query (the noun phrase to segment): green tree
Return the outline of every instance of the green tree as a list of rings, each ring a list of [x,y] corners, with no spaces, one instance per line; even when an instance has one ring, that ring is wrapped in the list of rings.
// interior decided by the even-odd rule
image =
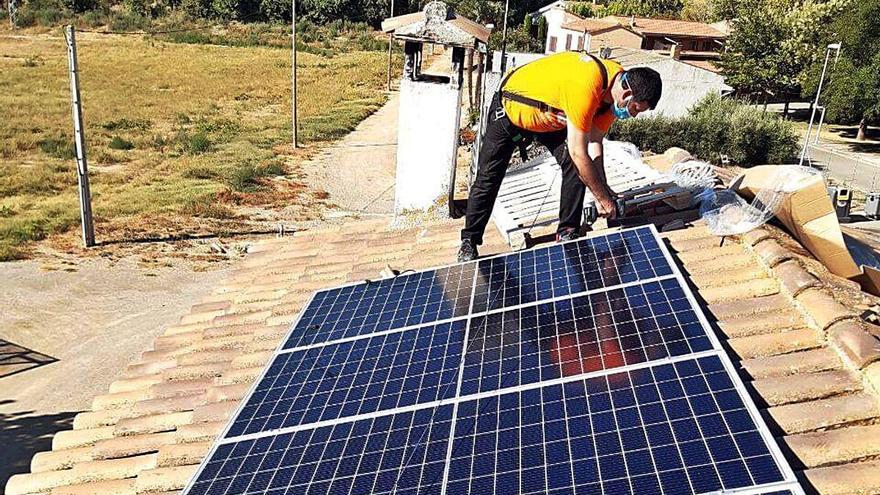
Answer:
[[[743,0],[737,5],[736,16],[732,23],[732,32],[727,40],[726,49],[719,64],[728,83],[746,96],[766,99],[799,92],[804,70],[813,63],[820,51],[822,27],[847,4],[850,0]]]
[[[857,139],[864,140],[868,124],[880,123],[880,0],[860,0],[836,18],[826,32],[830,34],[823,38],[824,43],[841,42],[841,55],[833,73],[826,77],[828,84],[822,96],[829,120],[847,124],[859,123]],[[823,60],[816,60],[805,74],[805,82],[804,86],[806,94],[814,94],[821,72]]]

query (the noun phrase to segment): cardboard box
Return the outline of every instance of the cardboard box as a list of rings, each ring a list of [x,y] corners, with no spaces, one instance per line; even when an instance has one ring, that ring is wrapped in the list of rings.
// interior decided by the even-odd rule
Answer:
[[[796,190],[786,195],[776,216],[796,239],[833,273],[858,282],[865,291],[880,296],[880,272],[870,267],[857,266],[846,246],[835,211],[822,176],[817,174],[805,177]],[[774,188],[780,177],[780,167],[797,167],[792,165],[766,165],[751,168],[731,182],[730,188],[748,200],[752,200],[759,191],[765,188]]]

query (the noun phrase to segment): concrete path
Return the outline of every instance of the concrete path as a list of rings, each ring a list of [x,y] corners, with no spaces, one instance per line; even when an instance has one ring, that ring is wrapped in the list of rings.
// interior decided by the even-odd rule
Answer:
[[[354,131],[332,145],[304,166],[307,175],[306,182],[316,190],[324,190],[331,194],[328,201],[344,211],[370,213],[392,213],[394,203],[394,184],[396,163],[399,93],[392,93],[384,106],[359,124]]]
[[[843,153],[824,146],[811,145],[808,150],[811,163],[815,166],[827,169],[830,176],[840,182],[846,183],[852,187],[867,192],[880,188],[880,163],[866,160],[849,153]]]

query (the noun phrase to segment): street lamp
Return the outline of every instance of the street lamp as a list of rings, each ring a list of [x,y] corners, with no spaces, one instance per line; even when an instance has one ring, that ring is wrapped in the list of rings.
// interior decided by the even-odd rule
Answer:
[[[832,51],[835,51],[834,67],[836,66],[841,50],[841,42],[828,44],[826,48],[826,54],[820,79],[817,89],[809,124],[805,137],[803,146],[799,160],[799,165],[803,165],[812,131],[817,109],[821,107],[821,115],[815,138],[813,144],[818,144],[819,137],[821,132],[821,128],[824,121],[825,111],[825,106],[819,106],[819,100],[827,70],[828,63]]]
[[[509,0],[505,0],[505,5],[503,26],[502,37],[502,43],[501,62],[500,67],[502,76],[505,72],[506,68],[506,40],[508,20]]]

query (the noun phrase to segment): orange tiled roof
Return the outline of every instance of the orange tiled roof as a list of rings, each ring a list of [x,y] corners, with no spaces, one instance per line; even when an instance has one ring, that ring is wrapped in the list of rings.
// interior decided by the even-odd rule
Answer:
[[[7,495],[42,494],[139,494],[182,490],[313,291],[374,276],[385,266],[420,268],[448,263],[457,247],[460,221],[448,221],[418,229],[390,230],[384,218],[316,231],[297,233],[292,237],[260,243],[228,280],[163,335],[111,385],[109,392],[94,399],[91,409],[77,415],[72,429],[55,434],[51,451],[38,453],[31,462],[31,473],[12,476],[6,488]],[[663,235],[705,305],[707,315],[716,319],[722,337],[752,388],[754,397],[802,479],[824,494],[880,493],[880,403],[874,387],[880,386],[880,348],[856,313],[834,300],[830,287],[813,275],[823,268],[781,246],[778,232],[761,229],[721,244],[702,225]],[[503,245],[494,230],[484,251],[497,253]],[[833,288],[835,293],[854,289],[842,284]]]
[[[621,25],[614,20],[591,18],[580,18],[574,15],[575,19],[567,20],[562,24],[562,28],[579,32],[596,33],[610,29],[622,27]]]
[[[613,18],[621,25],[630,27],[635,31],[645,35],[656,35],[702,37],[725,38],[727,35],[712,25],[698,22],[685,21],[636,17],[632,18],[624,16],[609,16],[603,19]],[[631,25],[631,20],[634,20],[634,25]]]

